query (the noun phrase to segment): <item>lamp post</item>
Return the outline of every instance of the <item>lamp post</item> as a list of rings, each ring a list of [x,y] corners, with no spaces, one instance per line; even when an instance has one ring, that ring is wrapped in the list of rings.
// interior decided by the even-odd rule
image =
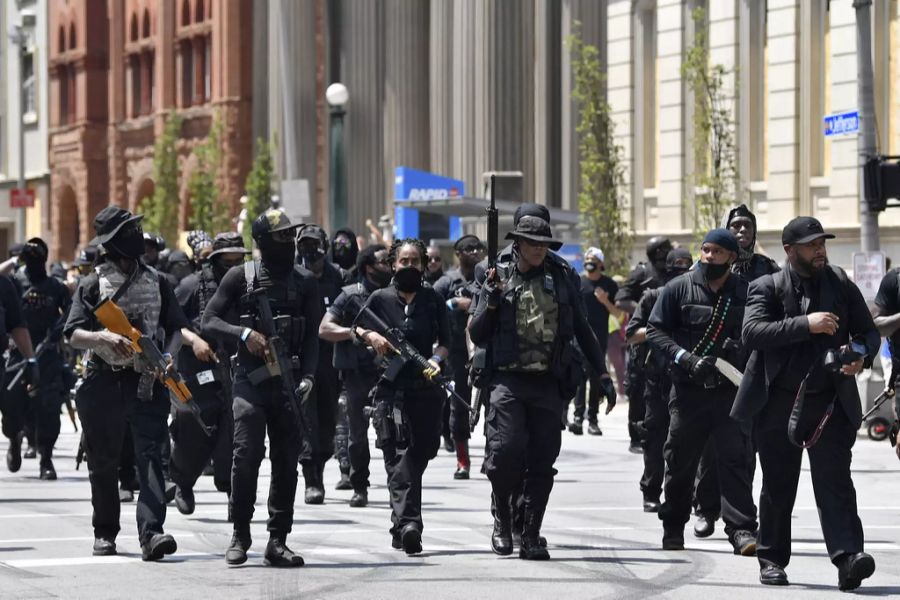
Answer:
[[[330,227],[332,231],[347,226],[347,200],[346,173],[343,144],[343,118],[346,112],[344,108],[349,99],[349,93],[346,86],[341,83],[332,83],[326,90],[326,100],[330,107],[330,135],[329,139],[330,149],[329,180],[329,205]]]
[[[8,37],[11,44],[17,47],[18,51],[17,55],[19,59],[18,66],[19,101],[18,130],[18,177],[17,188],[24,192],[26,186],[25,177],[25,158],[24,125],[25,106],[26,92],[24,88],[24,59],[27,51],[28,37],[24,25],[34,24],[34,16],[29,12],[23,11],[22,15],[23,25],[13,24],[8,28]],[[24,206],[17,209],[16,218],[17,224],[16,240],[22,242],[25,238],[26,214]]]

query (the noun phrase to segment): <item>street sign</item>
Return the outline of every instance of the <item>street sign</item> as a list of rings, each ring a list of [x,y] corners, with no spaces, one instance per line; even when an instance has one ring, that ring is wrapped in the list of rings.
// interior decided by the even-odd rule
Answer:
[[[852,254],[853,274],[853,279],[866,301],[870,302],[874,301],[882,279],[884,278],[886,269],[885,253],[878,251],[876,252],[857,252]]]
[[[827,137],[851,134],[858,132],[860,124],[859,113],[855,110],[824,116],[824,135]]]
[[[30,208],[34,206],[35,198],[35,191],[32,189],[26,189],[14,188],[10,190],[10,208]]]

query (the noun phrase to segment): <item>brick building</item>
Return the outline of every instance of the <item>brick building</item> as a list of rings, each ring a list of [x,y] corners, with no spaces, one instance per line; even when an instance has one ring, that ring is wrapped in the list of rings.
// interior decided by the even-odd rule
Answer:
[[[49,160],[51,176],[50,244],[51,256],[66,260],[93,237],[92,221],[95,214],[110,202],[134,210],[143,198],[153,195],[153,142],[162,131],[167,115],[174,111],[184,118],[177,147],[181,165],[180,226],[185,229],[191,205],[186,186],[193,164],[190,150],[204,139],[216,117],[222,119],[224,159],[220,189],[235,211],[250,167],[252,147],[251,120],[252,0],[49,0],[50,131],[49,136]]]

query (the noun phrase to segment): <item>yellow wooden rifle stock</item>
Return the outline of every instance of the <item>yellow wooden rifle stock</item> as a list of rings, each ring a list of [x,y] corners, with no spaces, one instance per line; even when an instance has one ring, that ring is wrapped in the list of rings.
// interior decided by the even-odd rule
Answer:
[[[167,362],[160,352],[148,337],[143,334],[132,325],[120,307],[110,299],[104,299],[94,310],[95,316],[106,329],[129,339],[135,352],[141,354],[154,366],[166,373]],[[193,396],[180,376],[173,376],[166,374],[163,378],[163,382],[181,403],[188,404]]]

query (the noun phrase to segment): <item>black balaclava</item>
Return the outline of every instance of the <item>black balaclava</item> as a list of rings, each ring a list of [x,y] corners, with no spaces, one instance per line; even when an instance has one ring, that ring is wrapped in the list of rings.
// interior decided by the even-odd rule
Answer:
[[[47,277],[46,264],[48,256],[46,246],[35,242],[29,241],[25,246],[20,256],[25,265],[26,272],[30,280],[34,282],[43,280]]]
[[[350,228],[343,228],[336,231],[331,241],[331,257],[333,263],[346,270],[350,270],[354,268],[358,257],[359,249],[355,234]]]
[[[145,244],[142,230],[140,226],[135,223],[124,225],[116,234],[113,238],[102,245],[109,256],[115,259],[125,258],[126,259],[136,260],[142,256],[145,252]]]
[[[666,268],[665,272],[666,276],[666,281],[670,280],[690,270],[690,266],[693,262],[693,258],[688,250],[683,248],[676,248],[668,252],[666,259]],[[676,265],[677,261],[681,260],[686,259],[689,265],[684,267]]]
[[[421,288],[423,279],[423,271],[415,267],[410,266],[401,268],[394,272],[393,278],[398,290],[408,293],[416,292]]]
[[[672,249],[672,245],[669,239],[661,236],[656,236],[649,239],[646,246],[646,253],[649,261],[658,273],[664,273],[666,268],[666,259],[668,252]]]
[[[292,270],[294,266],[295,244],[292,240],[284,242],[277,242],[271,236],[267,235],[261,237],[257,242],[261,257],[262,264],[266,267],[267,271],[276,276],[284,276]]]

